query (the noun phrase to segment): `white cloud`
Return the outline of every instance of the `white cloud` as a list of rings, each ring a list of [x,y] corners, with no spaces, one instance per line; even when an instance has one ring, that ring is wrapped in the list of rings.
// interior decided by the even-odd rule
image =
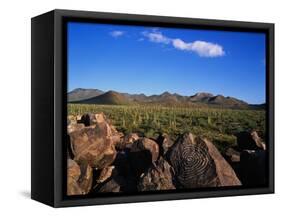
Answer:
[[[156,31],[152,31],[154,32],[143,32],[143,35],[148,38],[149,41],[159,43],[170,44],[175,48],[179,50],[193,52],[200,56],[201,57],[217,57],[225,55],[224,49],[221,45],[209,42],[203,41],[199,41],[199,40],[192,42],[186,42],[179,38],[175,39],[167,37],[160,32]]]
[[[186,50],[190,49],[190,44],[185,43],[183,40],[179,39],[174,39],[173,41],[172,39],[173,46],[177,49],[182,50]]]
[[[111,36],[116,38],[124,35],[125,33],[125,32],[117,30],[110,32],[110,34]]]
[[[153,32],[143,32],[143,35],[149,39],[149,41],[159,43],[169,44],[170,43],[170,39],[162,34],[161,32],[157,32],[155,29]]]
[[[176,49],[188,51],[192,51],[198,54],[199,56],[204,57],[214,57],[223,56],[225,53],[222,46],[220,45],[209,42],[203,41],[196,41],[189,43],[187,43],[180,39],[173,39],[173,45]]]

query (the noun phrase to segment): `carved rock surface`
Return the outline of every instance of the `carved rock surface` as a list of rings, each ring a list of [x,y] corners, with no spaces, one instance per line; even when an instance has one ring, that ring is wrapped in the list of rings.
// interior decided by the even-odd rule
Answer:
[[[142,175],[138,184],[138,190],[141,191],[145,191],[164,190],[171,190],[176,188],[173,184],[172,169],[168,162],[166,161],[161,157],[160,158],[156,163],[156,167],[153,166],[149,168],[147,172]]]
[[[213,187],[218,186],[226,186],[241,185],[241,184],[235,173],[229,164],[225,160],[221,155],[214,145],[209,141],[205,139],[195,138],[191,133],[187,133],[178,138],[178,139],[173,146],[169,154],[169,160],[175,171],[178,182],[185,188]]]
[[[112,138],[112,134],[110,126],[105,122],[101,122],[103,123],[98,123],[94,126],[84,128],[78,131],[75,131],[69,134],[71,142],[72,150],[74,155],[74,159],[78,162],[82,162],[86,161],[91,167],[101,169],[110,165],[114,161],[116,154],[116,152]]]

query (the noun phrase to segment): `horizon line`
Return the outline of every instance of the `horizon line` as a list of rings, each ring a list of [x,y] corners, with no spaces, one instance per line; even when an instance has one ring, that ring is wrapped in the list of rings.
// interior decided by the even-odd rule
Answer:
[[[230,96],[222,94],[223,93],[214,94],[210,92],[206,91],[201,91],[193,93],[195,94],[187,95],[183,95],[176,92],[164,91],[158,94],[154,93],[155,94],[146,94],[142,92],[134,93],[126,92],[115,90],[110,89],[106,91],[96,88],[86,88],[76,87],[78,88],[73,88],[73,89],[67,92],[67,94],[68,94],[73,91],[77,89],[92,90],[98,90],[103,92],[102,94],[112,91],[115,92],[122,94],[139,95],[144,95],[147,97],[149,97],[155,95],[160,95],[166,93],[168,93],[172,95],[176,94],[180,96],[187,97],[195,96],[196,95],[201,93],[210,94],[214,96],[212,97],[221,96],[228,98],[226,97],[231,97],[245,102],[250,105],[259,105],[266,104],[266,101],[259,103],[251,103],[246,100],[244,100],[239,97]]]

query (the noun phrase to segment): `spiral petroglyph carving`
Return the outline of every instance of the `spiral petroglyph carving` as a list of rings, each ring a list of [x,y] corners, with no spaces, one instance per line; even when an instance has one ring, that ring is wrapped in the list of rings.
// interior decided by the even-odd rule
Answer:
[[[179,138],[175,145],[173,147],[170,154],[170,161],[176,173],[177,179],[182,186],[186,188],[207,187],[217,186],[218,182],[215,163],[208,151],[208,147],[202,142],[195,143],[194,139],[192,134],[185,134]]]

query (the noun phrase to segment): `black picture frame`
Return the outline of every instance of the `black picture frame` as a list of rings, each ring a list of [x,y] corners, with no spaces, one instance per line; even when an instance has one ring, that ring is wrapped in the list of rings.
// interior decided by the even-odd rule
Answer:
[[[32,60],[31,68],[32,74],[32,103],[31,107],[32,119],[31,170],[32,174],[31,181],[31,198],[54,207],[107,204],[152,201],[198,198],[230,196],[259,194],[274,193],[274,24],[268,23],[243,22],[172,17],[139,15],[94,12],[63,10],[54,10],[45,14],[32,18],[31,42]],[[65,193],[66,185],[65,176],[66,170],[66,134],[67,76],[66,51],[67,47],[66,26],[66,21],[75,21],[139,25],[146,26],[170,27],[235,31],[258,32],[262,32],[266,34],[266,91],[267,139],[269,158],[268,173],[269,181],[267,187],[257,188],[235,188],[205,189],[204,191],[178,192],[161,192],[133,195],[106,195],[102,197],[90,198],[92,197],[67,197]]]

